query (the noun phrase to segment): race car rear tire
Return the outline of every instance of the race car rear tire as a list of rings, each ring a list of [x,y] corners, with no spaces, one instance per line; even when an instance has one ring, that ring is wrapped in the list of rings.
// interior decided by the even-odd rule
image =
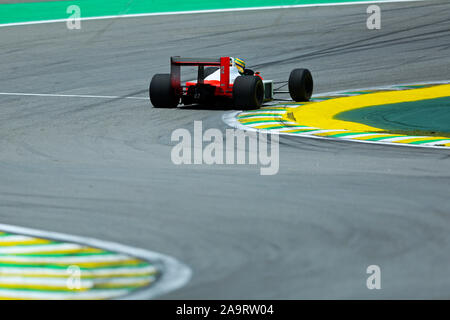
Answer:
[[[313,79],[311,73],[308,69],[295,69],[291,72],[288,83],[289,91],[291,97],[295,102],[309,101],[312,95],[313,89]]]
[[[155,74],[152,79],[149,88],[149,96],[151,102],[155,108],[172,108],[176,107],[179,103],[180,97],[177,96],[174,90],[171,85],[170,74]]]
[[[239,108],[246,109],[257,109],[261,107],[264,99],[264,88],[262,80],[258,77],[254,76],[247,76],[238,76],[234,82],[233,89],[233,98],[235,106]]]

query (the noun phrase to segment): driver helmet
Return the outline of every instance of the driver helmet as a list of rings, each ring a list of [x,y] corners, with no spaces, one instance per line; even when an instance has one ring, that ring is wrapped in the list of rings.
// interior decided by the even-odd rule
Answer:
[[[244,73],[245,66],[245,62],[242,60],[238,58],[235,58],[234,61],[235,65],[237,68],[240,74],[243,75]]]

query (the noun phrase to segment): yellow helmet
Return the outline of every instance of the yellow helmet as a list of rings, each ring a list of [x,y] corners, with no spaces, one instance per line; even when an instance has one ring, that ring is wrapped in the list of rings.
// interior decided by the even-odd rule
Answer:
[[[240,74],[244,74],[245,64],[246,63],[242,60],[238,58],[236,58],[234,59],[235,65],[237,68]]]

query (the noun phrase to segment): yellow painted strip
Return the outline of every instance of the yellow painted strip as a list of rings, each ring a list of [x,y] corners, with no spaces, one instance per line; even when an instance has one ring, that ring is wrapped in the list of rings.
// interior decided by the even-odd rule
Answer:
[[[407,90],[389,91],[385,91],[369,94],[338,98],[325,101],[308,104],[298,108],[294,109],[293,113],[294,117],[299,124],[308,126],[317,127],[324,129],[344,129],[358,131],[383,131],[382,129],[373,127],[358,123],[334,119],[333,117],[339,113],[354,109],[373,106],[408,102],[446,97],[450,95],[450,84]]]
[[[278,127],[283,128],[283,124],[281,123],[277,123],[275,122],[270,124],[264,125],[258,125],[253,127],[257,129],[262,129],[275,127],[280,126]]]
[[[343,133],[350,132],[347,130],[338,130],[334,131],[326,132],[315,134],[317,136],[326,136],[338,134]]]
[[[10,254],[8,255],[21,256],[26,255],[32,257],[33,255],[44,254],[68,254],[75,255],[81,253],[101,253],[105,252],[102,250],[91,248],[71,249],[60,249],[62,250],[55,249],[45,250],[45,248],[41,248],[43,249],[38,251],[34,251],[31,253],[20,253]]]
[[[42,239],[41,239],[34,238],[29,240],[23,241],[0,242],[0,247],[16,246],[25,245],[29,245],[48,244],[52,242],[53,241]]]

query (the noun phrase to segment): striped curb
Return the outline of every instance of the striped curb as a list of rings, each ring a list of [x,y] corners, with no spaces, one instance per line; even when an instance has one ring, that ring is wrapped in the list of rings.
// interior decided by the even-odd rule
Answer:
[[[81,300],[88,299],[132,299],[151,298],[175,289],[185,284],[190,277],[190,270],[171,257],[152,252],[94,239],[87,239],[79,237],[47,232],[0,224],[0,300],[9,299]]]
[[[342,140],[366,143],[384,144],[421,147],[442,148],[448,149],[450,146],[450,137],[420,136],[414,136],[402,134],[385,133],[376,131],[362,131],[311,126],[306,125],[299,119],[295,119],[294,112],[300,107],[306,105],[338,98],[355,96],[381,92],[426,88],[438,85],[450,83],[448,82],[436,82],[432,83],[424,83],[404,85],[397,85],[367,89],[350,90],[319,95],[314,97],[310,102],[302,103],[276,103],[261,108],[257,110],[244,111],[225,114],[223,117],[224,122],[233,127],[244,130],[257,131],[262,131],[284,135],[295,136],[333,140]]]

